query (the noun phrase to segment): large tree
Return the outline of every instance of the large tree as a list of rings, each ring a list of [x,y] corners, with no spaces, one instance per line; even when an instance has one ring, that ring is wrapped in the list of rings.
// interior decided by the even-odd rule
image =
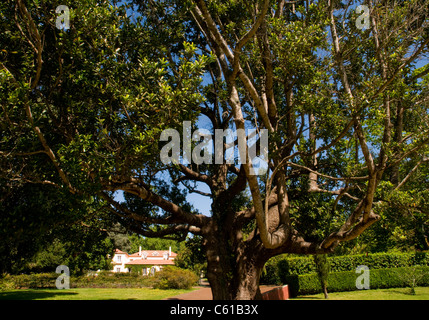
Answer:
[[[45,184],[69,190],[71,196],[88,197],[92,195],[105,202],[105,207],[128,229],[148,237],[184,238],[189,232],[201,236],[207,259],[207,275],[215,299],[252,299],[260,297],[259,278],[263,266],[269,258],[282,253],[323,254],[331,252],[342,242],[354,239],[380,219],[379,211],[383,201],[375,196],[380,182],[390,181],[390,189],[402,188],[419,168],[427,168],[429,134],[426,54],[429,41],[427,19],[429,1],[364,1],[365,7],[356,9],[356,1],[193,0],[135,1],[118,6],[107,1],[86,0],[70,1],[70,28],[57,27],[56,2],[18,0],[1,2],[2,45],[0,78],[1,120],[0,156],[2,180],[8,188],[21,183]],[[262,142],[263,132],[268,132],[267,172],[260,176],[253,174],[251,160],[188,162],[163,163],[160,153],[165,143],[159,141],[164,129],[184,130],[189,120],[195,127],[204,119],[209,122],[208,131],[256,129],[256,134],[236,135],[236,144],[249,147],[249,141]],[[188,204],[184,190],[201,194],[212,201],[210,215],[202,214]],[[191,140],[197,158],[208,151]],[[189,151],[188,142],[182,137],[180,153]]]

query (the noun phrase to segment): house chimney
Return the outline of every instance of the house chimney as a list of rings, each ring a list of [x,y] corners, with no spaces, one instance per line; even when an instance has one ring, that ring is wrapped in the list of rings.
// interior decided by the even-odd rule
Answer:
[[[141,246],[139,246],[139,256],[141,256]]]
[[[171,245],[169,248],[169,258],[171,255]]]

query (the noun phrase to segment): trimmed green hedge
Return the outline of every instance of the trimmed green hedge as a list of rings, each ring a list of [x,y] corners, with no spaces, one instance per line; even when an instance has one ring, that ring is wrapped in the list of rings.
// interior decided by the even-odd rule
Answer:
[[[331,271],[335,272],[355,270],[358,265],[365,265],[372,269],[377,269],[394,268],[418,265],[429,266],[429,254],[426,252],[417,252],[413,253],[380,253],[364,255],[337,256],[329,258]]]
[[[366,265],[372,270],[377,269],[394,268],[411,266],[416,265],[429,266],[429,253],[425,252],[417,252],[415,253],[381,253],[354,255],[328,257],[328,262],[330,266],[330,272],[355,271],[356,267],[360,265]],[[287,275],[300,275],[314,273],[316,272],[314,261],[311,256],[297,257],[289,257],[282,255],[270,259],[266,264],[261,277],[261,283],[270,284],[282,284],[281,277]]]
[[[70,288],[140,288],[144,287],[175,288],[188,288],[198,281],[198,276],[188,270],[164,268],[162,272],[158,272],[153,276],[143,276],[136,273],[116,273],[101,271],[98,275],[70,276]],[[54,273],[41,273],[43,274],[15,275],[6,275],[0,279],[0,290],[6,290],[26,288],[34,289],[37,288],[56,288],[55,283],[60,274]]]
[[[410,275],[413,271],[412,267],[401,267],[399,268],[377,269],[370,270],[370,289],[377,289],[401,287],[408,287],[409,285]],[[288,284],[290,295],[293,297],[300,295],[322,293],[319,279],[316,274],[306,274],[304,275],[287,275],[282,278],[282,284]],[[345,271],[341,272],[330,273],[328,277],[328,292],[340,292],[357,290],[356,285],[356,280],[359,275],[353,271]],[[424,274],[418,283],[419,286],[429,286],[429,267],[423,266],[418,269],[418,271]]]
[[[147,276],[142,276],[136,273],[121,273],[103,272],[99,272],[98,275],[87,276],[71,277],[70,282],[70,286],[73,288],[135,288],[152,287],[153,277]]]
[[[7,275],[0,279],[0,290],[5,290],[27,288],[56,288],[55,284],[57,277],[58,279],[59,274],[53,273],[42,273],[38,274],[33,274],[25,275],[27,274],[17,275]]]
[[[120,273],[100,272],[97,276],[93,275],[89,276],[70,276],[70,288],[136,288],[152,286],[153,281],[152,277],[144,277],[136,274],[124,273]],[[43,274],[15,275],[7,275],[0,279],[0,289],[5,290],[12,289],[31,288],[29,289],[44,288],[56,288],[56,280],[60,275],[56,273],[41,273]]]

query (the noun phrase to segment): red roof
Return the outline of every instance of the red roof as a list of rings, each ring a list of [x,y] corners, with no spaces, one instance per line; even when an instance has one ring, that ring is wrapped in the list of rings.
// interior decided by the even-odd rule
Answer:
[[[125,265],[174,265],[174,261],[172,260],[154,259],[149,259],[151,260],[145,259],[138,259],[125,263]]]
[[[129,254],[118,249],[115,249],[115,252],[113,253],[118,254],[124,254],[128,255]]]
[[[147,255],[147,257],[158,257],[162,258],[165,253],[169,253],[169,257],[175,257],[178,255],[172,251],[170,256],[169,251],[170,250],[142,250],[141,252],[143,256],[145,252]],[[139,252],[137,252],[130,255],[128,256],[130,257],[140,257],[140,256]]]

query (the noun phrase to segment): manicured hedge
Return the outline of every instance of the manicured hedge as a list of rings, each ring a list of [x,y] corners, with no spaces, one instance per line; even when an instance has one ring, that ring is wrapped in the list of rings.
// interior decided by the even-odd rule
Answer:
[[[7,275],[0,279],[0,289],[3,290],[15,289],[28,288],[56,288],[55,283],[57,278],[60,274],[52,273],[42,273],[38,274],[33,274],[25,275],[27,274],[17,275]]]
[[[73,288],[137,288],[148,287],[152,286],[153,277],[147,276],[142,276],[136,273],[121,273],[103,272],[99,272],[98,275],[87,276],[71,277],[70,282],[70,286]]]
[[[364,255],[358,255],[342,256],[330,257],[329,260],[331,271],[335,272],[355,270],[358,265],[365,265],[372,269],[396,268],[417,265],[429,266],[429,254],[426,252],[416,252],[414,253],[380,253]]]
[[[377,289],[401,287],[408,287],[406,276],[413,272],[412,267],[401,267],[399,268],[376,269],[370,270],[370,289]],[[298,295],[322,293],[319,279],[316,274],[306,274],[304,275],[289,275],[285,276],[281,279],[283,284],[288,284],[290,294],[293,298]],[[357,290],[356,285],[356,280],[359,275],[352,271],[345,271],[341,272],[330,273],[328,277],[328,292],[337,292]],[[429,267],[425,266],[419,268],[419,272],[425,273],[423,277],[418,284],[420,286],[429,286]]]
[[[130,288],[134,288],[151,286],[151,278],[139,276],[137,274],[101,272],[97,275],[86,276],[70,276],[70,287],[74,288],[78,287],[83,288],[113,288],[117,287]],[[0,288],[3,289],[40,288],[56,288],[56,280],[59,276],[59,274],[53,273],[44,273],[38,274],[7,275],[0,279]]]
[[[394,268],[418,265],[429,266],[429,253],[425,252],[417,252],[415,253],[381,253],[354,255],[328,257],[328,261],[330,266],[330,272],[354,271],[358,265],[366,265],[372,270],[377,269]],[[314,273],[316,272],[314,261],[311,256],[297,257],[290,258],[286,255],[271,258],[266,264],[261,277],[261,283],[270,284],[282,284],[281,277],[287,275],[300,275]]]
[[[198,277],[190,271],[177,268],[172,269],[164,268],[169,270],[163,273],[163,271],[155,273],[155,276],[143,276],[136,273],[124,273],[100,272],[96,275],[70,276],[70,288],[128,288],[157,287],[165,289],[168,288],[188,288],[198,281]],[[44,274],[14,275],[6,275],[0,279],[0,290],[6,290],[26,288],[56,288],[55,282],[59,275],[55,273],[42,273]]]

